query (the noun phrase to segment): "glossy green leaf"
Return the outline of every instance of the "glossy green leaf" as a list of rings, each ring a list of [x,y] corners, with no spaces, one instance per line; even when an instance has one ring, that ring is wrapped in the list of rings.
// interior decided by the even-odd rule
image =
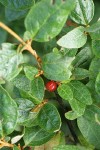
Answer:
[[[34,3],[34,0],[0,0],[1,3],[6,7],[11,8],[9,9],[20,10],[24,10],[31,7]]]
[[[53,148],[53,150],[86,150],[84,147],[71,145],[60,145],[58,146]],[[87,150],[88,150],[88,149],[87,148]]]
[[[79,48],[83,46],[86,42],[87,40],[87,36],[84,32],[84,27],[80,26],[76,28],[69,32],[58,40],[57,43],[59,46],[66,48]]]
[[[72,81],[68,84],[73,92],[73,97],[80,102],[86,105],[91,105],[92,104],[92,100],[91,95],[88,89],[84,84],[79,81]]]
[[[90,79],[94,79],[93,80],[97,77],[97,75],[100,71],[100,59],[98,58],[93,58],[89,68],[90,75]]]
[[[69,101],[73,99],[73,93],[70,87],[70,86],[67,85],[69,84],[63,84],[59,85],[59,87],[57,89],[59,95],[64,99]]]
[[[100,94],[100,71],[97,76],[95,84],[95,88],[97,93]]]
[[[41,42],[48,41],[53,38],[57,35],[58,35],[61,30],[63,27],[69,14],[73,9],[75,5],[75,1],[73,0],[64,0],[66,1],[58,0],[54,1],[48,0],[43,0],[41,1],[31,8],[31,9],[25,20],[25,25],[27,32],[26,30],[25,38],[28,39],[32,38],[33,40]]]
[[[45,104],[41,109],[38,116],[38,122],[40,127],[45,129],[46,131],[51,132],[55,132],[59,130],[61,126],[61,121],[60,116],[55,106],[51,104]]]
[[[84,115],[79,118],[78,118],[77,122],[78,120],[78,126],[81,132],[86,139],[88,141],[98,149],[100,149],[100,141],[99,143],[100,135],[100,111],[99,107],[92,105],[94,106],[91,106],[87,107],[86,111],[85,111]]]
[[[79,52],[76,56],[74,62],[73,60],[73,65],[76,67],[82,67],[82,69],[84,65],[85,67],[85,68],[90,64],[92,57],[92,53],[91,46],[88,42]]]
[[[94,53],[96,57],[100,58],[100,40],[92,40],[92,45],[93,53]]]
[[[72,78],[74,78],[76,80],[81,80],[86,78],[89,77],[89,71],[85,69],[81,68],[75,68],[72,73]]]
[[[70,78],[71,74],[71,70],[70,66],[72,62],[74,59],[74,57],[70,57],[64,56],[59,52],[55,53],[57,52],[52,52],[47,54],[43,57],[42,62],[42,69],[44,73],[44,76],[49,79],[53,80],[58,81],[68,80]]]
[[[21,125],[25,124],[23,125],[28,127],[35,126],[33,125],[37,122],[36,121],[38,113],[36,112],[31,112],[31,110],[35,107],[33,103],[32,101],[31,103],[31,101],[27,99],[19,98],[20,99],[16,99],[16,102],[18,106],[18,115],[17,124]]]
[[[23,97],[24,98],[32,100],[35,104],[41,103],[40,102],[36,96],[35,98],[35,96],[31,91],[31,82],[25,75],[21,74],[20,73],[17,77],[12,80],[12,84],[19,89],[19,91]]]
[[[30,80],[27,79],[25,75],[21,74],[20,73],[17,77],[12,80],[12,83],[19,89],[23,90],[27,92],[30,92],[30,86],[31,88],[30,83],[31,83]]]
[[[70,104],[72,109],[77,115],[78,116],[79,116],[83,115],[85,110],[86,104],[84,104],[78,100],[76,99],[71,99],[73,100],[69,101]]]
[[[16,46],[12,44],[8,43],[3,43],[2,46],[2,50],[0,50],[0,77],[6,80],[10,80],[9,81],[16,77],[22,69],[23,68],[18,66],[22,63],[23,63],[23,58],[22,54],[17,52],[16,50]]]
[[[13,132],[15,128],[17,120],[17,114],[18,116],[17,111],[17,106],[13,99],[11,98],[5,89],[1,86],[0,87],[0,136],[3,137],[6,135],[7,135]]]
[[[92,79],[93,80],[90,79],[86,86],[88,87],[89,91],[90,91],[94,102],[98,104],[99,104],[100,100],[100,94],[96,92],[95,83],[95,78],[94,80]]]
[[[54,133],[49,133],[43,129],[38,126],[34,126],[36,127],[26,128],[25,130],[25,134],[23,138],[25,143],[25,145],[32,146],[36,146],[41,145],[45,143],[51,139],[54,135]]]
[[[100,29],[100,20],[90,26],[86,28],[85,29],[86,32],[90,32],[90,33],[99,31]]]
[[[98,21],[89,27],[85,29],[87,33],[88,31],[92,39],[96,40],[100,40],[100,20]]]
[[[37,77],[36,79],[35,77],[33,81],[32,79],[31,86],[31,92],[33,96],[37,98],[37,99],[41,101],[42,99],[43,101],[44,95],[44,82],[42,78],[41,77]]]
[[[38,69],[36,67],[30,66],[24,66],[24,71],[26,76],[29,80],[33,80],[36,74],[37,76],[38,73]]]
[[[65,117],[69,120],[74,120],[81,116],[82,115],[78,115],[76,112],[72,111],[67,111],[69,112],[65,113]]]
[[[74,10],[72,11],[71,15],[71,19],[76,22],[76,23],[85,25],[89,24],[89,23],[92,19],[94,15],[94,5],[93,0],[85,0],[87,1],[83,0],[76,0],[76,6]]]

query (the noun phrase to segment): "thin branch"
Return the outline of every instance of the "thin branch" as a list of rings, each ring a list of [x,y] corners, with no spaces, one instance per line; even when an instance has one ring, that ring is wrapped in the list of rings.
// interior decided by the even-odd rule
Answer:
[[[28,40],[27,42],[23,42],[25,41],[12,30],[7,26],[3,23],[1,21],[0,23],[0,27],[7,31],[9,33],[14,37],[20,42],[23,44],[20,46],[24,46],[22,50],[26,50],[30,52],[36,59],[39,64],[41,61],[40,57],[38,56],[35,50],[33,50],[31,45],[32,41],[33,40]],[[40,66],[39,65],[39,67],[40,67]]]
[[[24,45],[26,45],[26,44],[23,40],[23,39],[19,37],[16,33],[3,23],[1,21],[0,23],[0,27],[7,31],[9,33],[13,36]]]
[[[13,148],[13,144],[8,143],[4,141],[0,140],[0,148],[6,147],[10,147]]]

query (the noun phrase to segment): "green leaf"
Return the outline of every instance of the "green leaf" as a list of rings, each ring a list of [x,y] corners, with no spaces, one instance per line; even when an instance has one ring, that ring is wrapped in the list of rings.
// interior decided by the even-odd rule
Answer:
[[[93,53],[94,53],[96,57],[100,58],[100,40],[92,40],[92,45]]]
[[[27,15],[28,10],[22,10],[18,11],[7,8],[5,10],[5,16],[8,21],[12,21],[23,18],[24,16],[25,18],[26,13]]]
[[[17,114],[18,116],[17,111],[17,106],[13,99],[11,98],[5,89],[1,86],[0,87],[0,136],[3,137],[6,135],[7,135],[13,132],[15,128],[17,120]]]
[[[69,84],[63,84],[59,85],[59,87],[57,89],[59,95],[64,99],[69,101],[73,99],[73,93],[70,87],[70,86],[67,85]]]
[[[95,84],[95,88],[97,93],[100,94],[100,71],[97,76]]]
[[[22,74],[19,74],[17,77],[12,80],[12,82],[14,85],[15,86],[19,89],[24,90],[22,91],[30,92],[31,85],[30,87],[31,80],[30,82],[30,79],[29,81],[27,77],[26,79],[26,76]]]
[[[93,80],[97,77],[97,75],[100,71],[100,59],[98,58],[93,58],[89,68],[90,75],[90,79],[94,79]]]
[[[73,120],[71,119],[75,119],[80,116],[83,115],[83,114],[85,110],[86,105],[81,102],[78,100],[74,98],[73,91],[70,86],[71,85],[65,84],[63,84],[59,86],[57,90],[58,90],[58,94],[64,99],[68,101],[73,111],[68,112],[64,115],[67,117],[69,118],[67,119]]]
[[[72,81],[68,84],[73,92],[73,97],[80,102],[86,105],[91,105],[92,104],[92,100],[91,95],[88,89],[84,84],[79,81]]]
[[[100,93],[99,95],[96,91],[95,84],[95,80],[89,80],[89,81],[86,86],[88,87],[89,91],[90,91],[94,102],[98,104],[99,104],[100,100]]]
[[[18,146],[14,145],[13,150],[19,150]]]
[[[27,16],[25,20],[25,26],[27,31],[26,32],[25,37],[26,39],[30,39],[30,38],[40,42],[48,41],[53,38],[57,35],[58,35],[61,30],[63,27],[70,12],[74,9],[75,3],[75,1],[73,0],[64,0],[66,1],[58,0],[54,1],[54,2],[50,0],[43,0],[41,1],[32,7]]]
[[[55,53],[57,52],[52,52],[47,54],[43,57],[42,62],[42,69],[44,73],[44,76],[49,79],[53,80],[58,81],[68,80],[70,78],[71,74],[71,66],[70,66],[72,62],[74,59],[74,57],[70,57],[64,56],[59,52]]]
[[[85,29],[86,32],[90,32],[90,33],[99,31],[100,29],[100,20],[90,26],[86,28]]]
[[[60,145],[58,146],[53,148],[53,150],[86,150],[84,147],[71,145]],[[89,150],[88,148],[87,150]]]
[[[23,68],[18,66],[22,63],[23,63],[23,58],[22,54],[17,52],[16,50],[16,46],[12,44],[8,43],[3,43],[2,46],[2,50],[0,50],[0,78],[2,78],[6,80],[10,80],[9,81],[16,77],[22,69]]]
[[[42,101],[44,97],[44,82],[42,78],[40,77],[36,78],[33,78],[35,79],[31,81],[31,91],[32,95],[38,99],[38,100]]]
[[[21,125],[25,124],[23,125],[28,127],[35,126],[33,125],[37,122],[36,121],[38,113],[36,112],[31,112],[31,110],[35,107],[33,103],[29,100],[28,99],[19,98],[15,100],[17,101],[16,102],[18,106],[18,115],[17,124]]]
[[[70,103],[72,110],[77,114],[75,115],[79,116],[83,115],[85,110],[86,104],[83,104],[83,103],[76,99],[73,99],[68,102]]]
[[[38,122],[40,127],[45,129],[46,131],[51,132],[55,132],[59,130],[61,126],[61,121],[60,116],[55,106],[51,104],[45,104],[41,109],[38,116]]]
[[[25,134],[23,138],[25,143],[25,145],[32,146],[36,146],[41,145],[45,143],[51,139],[54,135],[54,133],[49,133],[47,132],[43,129],[38,126],[34,126],[36,127],[26,128],[25,130]]]
[[[34,0],[16,0],[18,1],[14,0],[0,0],[0,1],[4,6],[9,8],[12,9],[19,11],[20,10],[24,10],[31,7],[34,3]]]
[[[39,104],[40,102],[36,96],[35,98],[35,96],[31,91],[31,82],[25,75],[21,74],[20,73],[17,77],[12,80],[12,84],[19,89],[19,91],[23,98],[26,98],[32,100],[35,104]]]
[[[69,112],[65,113],[65,117],[69,120],[74,120],[81,116],[82,115],[78,115],[76,112],[72,111],[67,111]]]
[[[100,136],[100,111],[99,107],[92,105],[94,106],[89,106],[86,110],[83,116],[82,116],[77,120],[78,126],[81,132],[86,139],[88,141],[98,149],[100,149],[100,140],[99,142]]]
[[[83,46],[86,42],[87,40],[87,36],[84,32],[84,27],[80,26],[76,28],[69,32],[58,40],[57,43],[59,46],[66,48],[79,48]]]
[[[77,23],[80,24],[85,25],[89,24],[89,22],[93,19],[94,13],[94,5],[93,0],[85,0],[87,1],[83,0],[76,0],[76,6],[74,10],[72,11],[71,15],[71,19]]]
[[[92,39],[96,40],[100,40],[100,20],[98,21],[92,25],[90,27],[86,28],[86,32],[90,32],[89,33]]]
[[[38,73],[38,69],[36,67],[30,66],[24,66],[24,71],[26,76],[29,80],[33,80],[36,74],[37,76]]]
[[[88,42],[79,52],[76,56],[74,62],[73,60],[73,65],[76,67],[82,67],[82,69],[85,64],[85,68],[90,64],[92,57],[92,55],[91,46]]]
[[[75,78],[75,80],[81,80],[86,78],[89,77],[89,71],[85,69],[81,68],[75,68],[72,73],[72,78]]]

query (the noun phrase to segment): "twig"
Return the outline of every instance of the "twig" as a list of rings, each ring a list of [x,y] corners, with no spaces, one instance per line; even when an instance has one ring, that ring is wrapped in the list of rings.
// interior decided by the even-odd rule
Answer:
[[[1,21],[0,23],[0,27],[7,31],[9,33],[13,36],[24,45],[26,45],[26,44],[23,40],[23,39],[19,37],[16,33],[3,23]]]
[[[2,140],[0,140],[0,148],[6,147],[10,147],[13,148],[13,144],[8,143]]]
[[[12,30],[7,26],[3,23],[1,21],[0,23],[0,27],[7,31],[9,33],[14,37],[20,42],[21,42],[24,47],[23,50],[26,50],[30,52],[36,59],[40,64],[41,60],[39,56],[37,54],[35,50],[33,50],[31,46],[32,40],[28,40],[27,42],[23,42],[25,41]]]

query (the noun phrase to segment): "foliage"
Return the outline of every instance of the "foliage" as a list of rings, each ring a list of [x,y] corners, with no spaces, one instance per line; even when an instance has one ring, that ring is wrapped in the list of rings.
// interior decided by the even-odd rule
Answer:
[[[100,4],[99,0],[86,0],[88,1],[82,0],[0,0],[0,37],[1,35],[0,42],[0,148],[3,150],[45,150],[93,150],[95,149],[100,150],[100,144],[99,140],[100,136],[100,18],[100,11],[99,13]],[[45,86],[49,84],[49,90]]]

